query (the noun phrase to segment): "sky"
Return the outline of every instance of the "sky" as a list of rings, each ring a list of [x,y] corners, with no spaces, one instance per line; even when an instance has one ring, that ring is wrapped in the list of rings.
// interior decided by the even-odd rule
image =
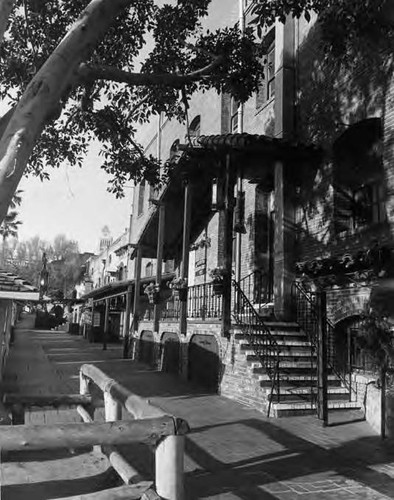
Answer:
[[[37,235],[48,241],[52,241],[57,234],[64,234],[70,239],[77,240],[81,252],[97,252],[102,228],[107,224],[114,239],[122,233],[128,225],[131,210],[132,190],[130,185],[125,190],[125,198],[119,200],[112,194],[106,191],[109,176],[99,167],[101,161],[98,157],[98,145],[93,145],[82,168],[65,165],[58,169],[48,169],[50,180],[41,182],[38,178],[31,177],[22,179],[18,189],[23,189],[22,198],[22,203],[19,209],[19,218],[22,222],[19,231],[19,239],[24,240]]]

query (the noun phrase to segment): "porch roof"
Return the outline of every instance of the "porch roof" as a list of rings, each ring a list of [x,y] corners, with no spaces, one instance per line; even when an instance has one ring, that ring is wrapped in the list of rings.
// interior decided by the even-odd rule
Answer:
[[[180,154],[176,157],[170,180],[160,195],[158,202],[166,205],[163,259],[175,258],[181,254],[183,230],[183,213],[184,191],[183,186],[185,178],[192,179],[191,242],[200,233],[213,213],[211,206],[212,192],[212,179],[222,176],[225,156],[229,154],[235,157],[231,167],[235,174],[241,165],[244,171],[244,175],[252,182],[265,180],[267,173],[267,168],[262,168],[262,163],[266,166],[270,166],[274,160],[289,160],[297,162],[315,159],[321,156],[321,150],[315,146],[304,145],[262,135],[244,133],[239,134],[208,135],[196,137],[192,137],[189,143],[179,145]],[[138,237],[136,244],[141,246],[143,257],[156,258],[159,209],[155,207]],[[250,158],[263,159],[257,166],[241,160],[246,155]]]

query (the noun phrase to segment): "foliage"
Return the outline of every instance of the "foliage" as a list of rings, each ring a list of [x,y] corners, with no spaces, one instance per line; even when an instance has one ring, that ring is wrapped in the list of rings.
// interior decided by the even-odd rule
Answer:
[[[174,278],[169,284],[169,288],[177,290],[182,289],[186,289],[188,286],[188,282],[186,278],[178,277],[176,278]]]
[[[5,218],[0,226],[0,234],[3,239],[3,250],[5,250],[4,242],[7,238],[12,237],[16,238],[18,235],[18,227],[22,222],[17,219],[18,215],[18,211],[15,209],[20,205],[22,200],[21,196],[22,190],[17,190],[12,199],[9,209]]]
[[[252,10],[255,15],[254,22],[258,27],[258,32],[262,35],[262,27],[272,25],[277,17],[284,23],[286,16],[291,15],[297,18],[304,16],[306,20],[310,22],[312,14],[318,14],[318,19],[322,32],[322,38],[326,51],[337,57],[346,57],[354,46],[376,44],[381,49],[385,47],[391,50],[394,37],[394,30],[390,18],[391,0],[367,0],[363,1],[355,0],[259,0]]]
[[[64,162],[81,166],[92,140],[97,139],[101,145],[102,167],[111,175],[109,190],[122,197],[124,183],[131,179],[138,182],[144,177],[151,185],[160,183],[160,164],[152,157],[146,157],[135,139],[137,128],[154,114],[165,112],[167,116],[184,120],[187,101],[195,91],[210,89],[231,93],[237,100],[245,101],[257,88],[264,71],[259,58],[259,48],[255,43],[252,28],[242,34],[237,27],[203,33],[200,20],[206,15],[211,0],[180,0],[174,5],[158,5],[152,0],[134,0],[128,9],[120,15],[70,86],[39,139],[31,156],[28,171],[44,179],[48,177],[46,165],[58,167]],[[29,82],[48,58],[87,4],[89,0],[78,0],[71,2],[39,2],[35,0],[16,0],[16,7],[11,16],[4,42],[0,49],[0,97],[15,106]],[[143,53],[147,53],[139,74],[135,72]]]
[[[149,296],[149,295],[153,295],[160,292],[160,285],[153,282],[148,283],[150,284],[145,285],[144,289],[144,293]]]
[[[378,371],[385,370],[394,362],[393,332],[390,324],[385,317],[380,316],[373,312],[372,312],[363,318],[359,332],[359,335],[356,340],[359,347],[368,353],[374,369]]]
[[[220,283],[224,281],[223,280],[227,275],[225,268],[221,267],[216,267],[218,268],[214,268],[209,271],[209,276],[211,277],[212,281],[216,283]]]

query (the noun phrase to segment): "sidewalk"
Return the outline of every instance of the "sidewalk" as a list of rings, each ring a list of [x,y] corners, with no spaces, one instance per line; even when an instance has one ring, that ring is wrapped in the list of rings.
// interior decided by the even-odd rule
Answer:
[[[259,500],[272,499],[288,500],[295,499],[319,500],[354,499],[376,500],[394,498],[394,444],[389,441],[383,443],[364,421],[322,428],[320,423],[315,417],[300,417],[274,420],[265,418],[259,413],[222,397],[203,393],[172,375],[154,372],[140,363],[121,359],[121,345],[111,345],[103,352],[100,344],[90,344],[80,337],[60,332],[30,331],[25,319],[16,333],[16,341],[7,365],[5,383],[7,390],[25,392],[78,392],[79,385],[78,370],[83,362],[93,363],[134,392],[149,399],[164,410],[187,420],[193,430],[186,440],[186,458],[185,462],[187,499]],[[21,491],[28,498],[55,498],[76,493],[77,487],[100,489],[99,483],[106,475],[105,463],[97,462],[97,456],[82,454],[67,459],[79,459],[79,464],[75,461],[64,471],[62,480],[52,479],[47,472],[45,477],[40,477],[39,461],[35,461],[36,475],[27,481],[21,473],[3,488],[3,498],[10,500],[22,498]],[[133,464],[146,473],[152,463],[152,452],[143,446],[126,449],[127,455],[133,454]],[[33,422],[61,419],[68,421],[77,418],[72,410],[54,415],[49,412],[36,412],[28,418]],[[3,464],[3,477],[9,477],[16,462]],[[33,466],[31,461],[20,462],[25,471]],[[73,475],[70,471],[72,466],[78,466]],[[70,484],[75,492],[69,494]],[[51,457],[50,463],[56,461],[56,457]]]

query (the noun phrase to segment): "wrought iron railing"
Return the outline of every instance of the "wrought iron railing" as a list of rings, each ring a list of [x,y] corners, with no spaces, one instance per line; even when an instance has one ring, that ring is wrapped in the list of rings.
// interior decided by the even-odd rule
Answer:
[[[307,291],[299,282],[294,282],[292,289],[293,306],[296,321],[307,335],[315,355],[318,351],[318,323],[320,315],[318,309],[318,292]],[[327,350],[327,363],[329,371],[338,376],[341,382],[349,391],[349,399],[351,402],[352,396],[352,387],[351,366],[348,355],[343,363],[343,357],[338,356],[335,339],[335,326],[328,320],[326,320]]]
[[[242,289],[239,283],[233,280],[234,293],[235,299],[234,318],[237,324],[241,326],[255,354],[268,375],[272,383],[268,411],[268,417],[275,392],[276,398],[276,402],[280,402],[280,347],[264,322]]]
[[[267,304],[272,302],[273,293],[272,288],[272,280],[268,274],[261,271],[262,270],[257,270],[244,277],[239,281],[239,285],[242,291],[259,315],[262,314]]]
[[[187,313],[188,319],[204,320],[215,319],[219,319],[222,317],[223,303],[223,298],[222,294],[215,294],[213,283],[204,283],[206,284],[195,285],[188,288],[188,308]]]

